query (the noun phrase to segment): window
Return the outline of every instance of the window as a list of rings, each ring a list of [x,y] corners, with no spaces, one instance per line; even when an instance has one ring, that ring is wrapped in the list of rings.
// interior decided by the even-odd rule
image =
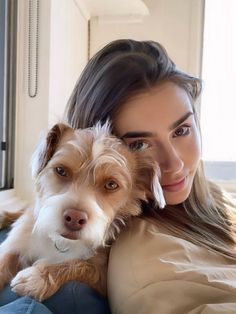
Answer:
[[[224,1],[220,0],[205,0],[205,13],[202,76],[204,83],[201,105],[201,120],[203,139],[203,157],[206,167],[207,176],[213,179],[225,181],[230,183],[236,182],[236,146],[235,142],[236,128],[236,112],[235,89],[236,79],[235,75],[236,71],[236,21],[235,17],[236,7],[236,0],[230,0]]]
[[[16,78],[16,36],[17,14],[17,1],[11,0],[1,0],[0,3],[0,190],[12,188],[14,183],[14,149],[15,115]]]

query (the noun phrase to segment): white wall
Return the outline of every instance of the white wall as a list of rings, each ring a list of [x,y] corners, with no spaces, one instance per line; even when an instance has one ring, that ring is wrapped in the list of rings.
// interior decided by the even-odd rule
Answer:
[[[87,60],[87,21],[82,15],[74,0],[40,0],[39,50],[39,72],[38,95],[34,98],[30,98],[27,93],[28,89],[28,83],[27,81],[28,73],[27,69],[28,65],[28,0],[18,1],[19,5],[18,62],[17,111],[16,118],[17,122],[16,131],[16,152],[15,156],[16,162],[15,167],[16,171],[15,178],[15,189],[18,197],[31,201],[33,200],[32,182],[30,171],[30,160],[34,149],[39,140],[42,130],[47,130],[51,124],[60,119],[69,96],[78,77]]]
[[[172,58],[178,66],[184,70],[197,75],[200,73],[201,52],[201,46],[202,24],[204,0],[144,0],[150,12],[149,16],[143,17],[143,23],[132,23],[126,22],[120,23],[115,21],[109,24],[103,22],[97,17],[93,18],[91,22],[91,56],[107,43],[115,39],[124,38],[130,38],[140,40],[154,40],[163,44]]]
[[[82,16],[75,0],[51,0],[51,9],[50,32],[51,36],[50,43],[50,61],[49,65],[50,69],[49,109],[49,124],[55,123],[62,117],[66,104],[79,75],[87,62],[88,57],[87,46],[88,35],[87,28],[87,22],[83,16]]]

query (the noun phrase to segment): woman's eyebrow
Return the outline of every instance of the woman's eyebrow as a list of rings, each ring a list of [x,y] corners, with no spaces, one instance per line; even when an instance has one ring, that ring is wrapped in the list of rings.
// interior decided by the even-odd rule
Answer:
[[[141,138],[153,137],[155,134],[151,132],[139,131],[131,131],[133,132],[128,132],[124,134],[124,135],[120,137],[121,139],[128,138],[138,138],[143,137]]]
[[[181,117],[176,121],[170,125],[169,130],[172,130],[176,128],[177,127],[186,120],[189,116],[193,115],[193,113],[194,112],[190,111],[188,112]]]
[[[155,137],[156,135],[156,134],[152,132],[142,131],[131,131],[126,133],[120,137],[121,139],[130,138],[146,138]],[[169,129],[172,130],[179,126],[182,123],[190,116],[194,114],[193,113],[192,111],[189,111],[181,117],[176,121],[170,125]]]

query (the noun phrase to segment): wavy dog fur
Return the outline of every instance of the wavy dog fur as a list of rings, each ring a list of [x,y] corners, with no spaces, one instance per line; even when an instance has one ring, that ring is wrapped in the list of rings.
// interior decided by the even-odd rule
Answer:
[[[64,124],[57,124],[48,133],[45,139],[38,147],[33,157],[32,172],[35,182],[36,198],[35,207],[20,214],[7,238],[0,246],[0,276],[1,288],[7,283],[11,281],[12,290],[22,295],[30,295],[41,301],[55,293],[63,283],[72,280],[78,280],[88,284],[102,293],[106,294],[106,270],[109,245],[115,238],[130,217],[141,214],[140,202],[153,198],[162,207],[166,206],[158,179],[158,165],[153,161],[151,151],[135,152],[130,151],[121,141],[110,134],[108,122],[102,126],[98,124],[93,128],[81,130],[75,130]],[[12,217],[5,212],[0,215],[3,224],[17,217],[17,213]]]

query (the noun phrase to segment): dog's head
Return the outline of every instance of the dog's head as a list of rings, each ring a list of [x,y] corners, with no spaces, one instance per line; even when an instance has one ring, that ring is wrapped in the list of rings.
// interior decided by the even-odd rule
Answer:
[[[141,211],[140,206],[140,201],[153,197],[159,206],[164,207],[165,203],[158,177],[159,173],[157,165],[148,150],[140,152],[132,152],[118,139],[110,134],[108,123],[102,126],[98,123],[94,128],[79,130],[74,130],[65,124],[57,124],[49,132],[34,154],[32,162],[32,172],[35,179],[37,198],[35,213],[36,222],[33,232],[39,232],[48,236],[49,241],[53,241],[56,251],[61,252],[71,251],[70,256],[83,258],[88,254],[80,251],[94,250],[104,244],[118,232],[120,224],[124,224],[128,217],[139,215]]]

